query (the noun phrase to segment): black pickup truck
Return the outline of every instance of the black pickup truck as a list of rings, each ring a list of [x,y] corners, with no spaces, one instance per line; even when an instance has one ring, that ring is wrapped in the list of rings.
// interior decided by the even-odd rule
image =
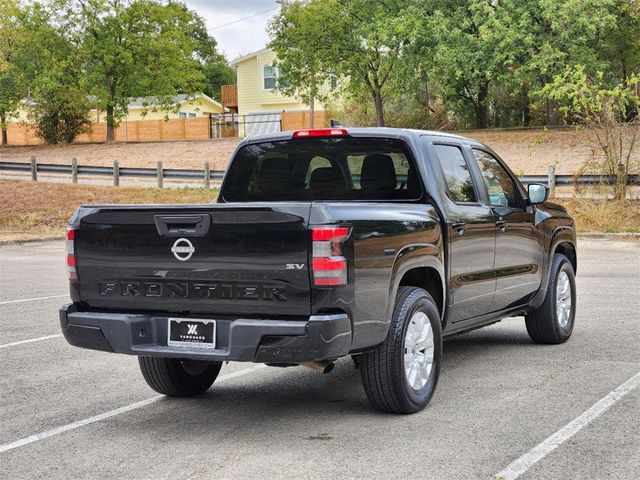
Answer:
[[[547,187],[537,183],[524,187],[493,150],[471,139],[435,132],[377,128],[334,128],[260,135],[243,140],[235,152],[215,205],[82,205],[69,222],[67,259],[72,303],[60,308],[61,329],[70,345],[138,356],[143,376],[152,388],[168,396],[192,396],[210,388],[225,361],[257,362],[275,366],[303,365],[327,373],[337,358],[351,355],[360,371],[365,392],[374,406],[386,412],[409,413],[422,409],[434,394],[441,367],[443,337],[485,326],[507,317],[524,316],[528,333],[535,343],[562,343],[572,334],[575,315],[576,241],[574,223],[563,207],[547,201]]]

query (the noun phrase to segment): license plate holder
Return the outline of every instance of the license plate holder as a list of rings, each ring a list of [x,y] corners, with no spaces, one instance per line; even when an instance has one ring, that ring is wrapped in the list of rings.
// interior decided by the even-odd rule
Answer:
[[[197,349],[215,349],[216,341],[216,321],[211,319],[175,318],[168,318],[168,322],[167,345],[174,347]]]

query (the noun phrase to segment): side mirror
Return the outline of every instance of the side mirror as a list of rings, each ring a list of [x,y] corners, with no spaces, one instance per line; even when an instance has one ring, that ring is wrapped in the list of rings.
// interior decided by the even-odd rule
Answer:
[[[532,204],[539,204],[544,202],[547,200],[549,191],[547,185],[533,183],[528,185],[528,193],[529,199]]]

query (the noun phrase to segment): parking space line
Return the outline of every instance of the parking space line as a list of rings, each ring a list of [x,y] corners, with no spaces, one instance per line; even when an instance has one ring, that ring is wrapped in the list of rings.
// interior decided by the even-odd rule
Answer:
[[[603,413],[629,393],[640,385],[640,371],[632,377],[600,400],[587,410],[564,427],[559,430],[506,467],[506,468],[492,477],[493,480],[513,480],[517,479],[526,472],[529,468],[542,459],[561,445]]]
[[[59,295],[47,296],[31,298],[21,299],[8,301],[4,301],[0,302],[0,305],[3,305],[19,303],[34,301],[49,299],[58,298],[68,297],[68,294],[62,294],[64,295]]]
[[[150,405],[165,397],[164,395],[156,395],[156,396],[118,408],[81,420],[49,430],[32,435],[6,444],[0,445],[0,454],[56,435],[57,435],[125,413]],[[262,364],[258,364],[249,368],[244,369],[219,377],[215,383],[221,382],[251,373],[267,366]]]
[[[31,343],[50,339],[62,337],[62,334],[56,334],[52,335],[34,338],[18,341],[6,344],[2,344],[0,345],[0,349]]]

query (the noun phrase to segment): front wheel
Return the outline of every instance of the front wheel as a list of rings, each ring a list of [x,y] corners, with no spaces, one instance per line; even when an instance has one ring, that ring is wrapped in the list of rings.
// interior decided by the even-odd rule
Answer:
[[[430,401],[435,391],[439,376],[441,363],[442,341],[440,316],[434,300],[428,292],[416,287],[399,287],[389,332],[386,341],[372,350],[360,355],[360,372],[364,389],[371,403],[378,409],[385,412],[407,414],[416,412],[424,408]]]
[[[558,344],[566,342],[571,335],[574,327],[576,306],[576,296],[575,275],[572,265],[566,256],[559,254],[555,254],[551,265],[548,289],[544,301],[540,307],[526,315],[525,319],[527,331],[530,337],[534,342],[542,344]]]
[[[138,357],[141,371],[145,380],[150,387],[157,392],[169,396],[186,397],[200,394],[209,389],[219,374],[222,363],[196,360],[155,357],[142,357]]]

